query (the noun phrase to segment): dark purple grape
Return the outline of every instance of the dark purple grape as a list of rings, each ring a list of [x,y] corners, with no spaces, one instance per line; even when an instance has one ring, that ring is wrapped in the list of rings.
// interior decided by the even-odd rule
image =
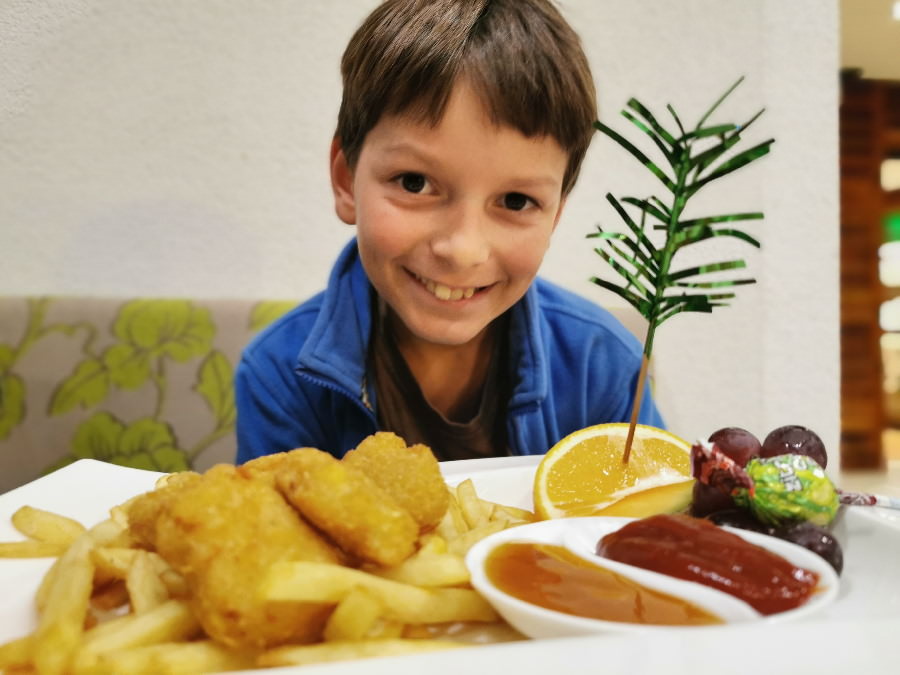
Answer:
[[[822,557],[840,574],[843,566],[843,558],[842,549],[838,541],[829,531],[810,522],[806,521],[776,529],[773,534],[780,538],[804,547]]]
[[[772,534],[772,528],[762,523],[753,516],[748,510],[740,508],[731,508],[711,513],[705,517],[719,526],[726,526],[768,534]]]
[[[733,509],[737,508],[735,503],[732,497],[715,488],[695,480],[693,488],[692,499],[690,513],[695,517],[703,517],[712,513],[728,509]]]
[[[709,442],[714,443],[723,453],[736,462],[739,466],[744,467],[753,458],[759,456],[761,448],[759,440],[751,433],[744,429],[736,427],[725,427],[714,432],[709,438]]]
[[[764,458],[787,454],[798,454],[808,456],[815,461],[824,469],[827,465],[827,455],[825,447],[821,439],[816,433],[805,427],[797,425],[786,425],[778,428],[769,433],[762,445],[760,456]]]

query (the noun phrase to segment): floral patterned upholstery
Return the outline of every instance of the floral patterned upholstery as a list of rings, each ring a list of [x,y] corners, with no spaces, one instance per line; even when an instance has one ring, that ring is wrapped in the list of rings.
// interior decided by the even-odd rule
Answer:
[[[231,375],[243,347],[257,331],[297,303],[289,301],[158,299],[143,298],[130,300],[78,297],[0,297],[0,494],[78,459],[91,458],[129,466],[162,471],[193,468],[202,470],[215,463],[233,461],[235,412]]]

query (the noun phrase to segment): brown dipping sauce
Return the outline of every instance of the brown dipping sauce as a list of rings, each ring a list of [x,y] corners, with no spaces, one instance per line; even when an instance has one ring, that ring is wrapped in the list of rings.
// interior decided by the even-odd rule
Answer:
[[[682,579],[701,583],[740,598],[766,616],[801,606],[815,590],[819,579],[817,573],[795,566],[783,558],[703,519],[682,515],[660,515],[634,521],[603,537],[597,545],[597,555]]]
[[[486,575],[498,588],[517,598],[545,608],[572,615],[600,620],[645,624],[676,625],[706,625],[724,623],[720,618],[686,601],[644,587],[626,578],[585,561],[561,546],[530,543],[505,543],[492,551],[485,562]]]

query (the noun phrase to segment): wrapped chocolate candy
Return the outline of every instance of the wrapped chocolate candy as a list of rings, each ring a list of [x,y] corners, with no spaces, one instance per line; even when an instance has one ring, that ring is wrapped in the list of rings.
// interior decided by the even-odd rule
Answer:
[[[825,527],[835,516],[839,506],[837,490],[820,465],[806,455],[788,454],[767,458],[756,458],[747,463],[745,470],[754,484],[754,490],[738,489],[734,496],[735,502],[750,509],[760,521],[774,525],[792,521],[806,521]]]
[[[748,509],[763,523],[778,526],[793,522],[807,521],[823,527],[832,521],[839,507],[838,491],[820,465],[805,455],[789,454],[766,458],[753,458],[743,468],[723,453],[713,444],[698,442],[692,448],[692,473],[695,478],[732,496],[738,505]]]

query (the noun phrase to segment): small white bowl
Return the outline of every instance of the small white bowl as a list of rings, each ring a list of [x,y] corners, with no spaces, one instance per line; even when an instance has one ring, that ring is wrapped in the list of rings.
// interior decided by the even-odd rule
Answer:
[[[838,578],[832,567],[819,556],[797,545],[759,533],[731,528],[726,529],[783,557],[795,565],[814,571],[819,575],[819,584],[813,596],[802,607],[764,617],[744,602],[730,595],[701,584],[683,580],[599,557],[594,552],[597,542],[604,536],[634,519],[614,517],[585,517],[548,520],[511,528],[486,537],[471,548],[466,558],[473,585],[513,627],[531,638],[550,638],[612,632],[627,632],[681,629],[690,628],[602,620],[580,617],[544,608],[512,596],[496,587],[485,573],[485,560],[496,547],[509,542],[524,542],[561,545],[578,556],[647,587],[689,601],[724,620],[726,625],[743,622],[769,622],[793,620],[817,611],[833,601],[838,593]]]

